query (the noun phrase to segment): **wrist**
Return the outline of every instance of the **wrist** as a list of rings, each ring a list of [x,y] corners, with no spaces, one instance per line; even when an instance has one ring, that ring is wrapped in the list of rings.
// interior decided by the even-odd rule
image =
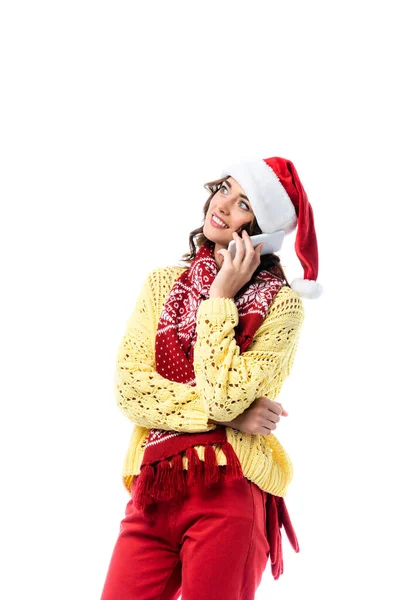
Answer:
[[[208,424],[212,423],[213,424],[219,425],[232,427],[234,423],[234,419],[233,421],[217,421],[210,418],[208,420]]]
[[[233,294],[227,290],[220,289],[216,288],[212,289],[212,287],[210,287],[209,296],[211,298],[229,298],[233,299],[234,298],[234,294]]]

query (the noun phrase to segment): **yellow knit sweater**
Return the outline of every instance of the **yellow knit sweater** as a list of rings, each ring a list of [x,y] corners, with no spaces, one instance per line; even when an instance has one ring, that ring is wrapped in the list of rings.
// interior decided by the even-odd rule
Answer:
[[[155,371],[155,337],[162,308],[175,281],[187,267],[172,266],[156,268],[146,278],[118,349],[115,385],[118,406],[134,425],[128,449],[123,464],[123,483],[129,493],[134,474],[139,474],[147,437],[151,428],[189,432],[202,432],[215,429],[216,425],[207,422],[209,418],[218,421],[231,421],[249,407],[255,399],[264,396],[275,401],[292,367],[304,314],[303,304],[299,295],[286,285],[281,287],[247,350],[241,354],[235,339],[234,328],[239,322],[237,307],[231,298],[210,298],[200,302],[196,322],[197,337],[194,349],[195,386],[170,381]],[[254,482],[262,489],[272,494],[284,497],[293,475],[293,467],[290,458],[275,435],[249,434],[227,427],[227,439],[239,458],[245,477]],[[214,444],[218,465],[226,465],[226,458],[219,444]],[[204,446],[195,446],[200,459],[204,461]],[[183,452],[183,467],[187,469],[187,457]]]

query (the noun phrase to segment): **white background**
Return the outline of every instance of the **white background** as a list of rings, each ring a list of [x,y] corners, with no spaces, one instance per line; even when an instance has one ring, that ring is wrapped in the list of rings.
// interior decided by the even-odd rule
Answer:
[[[132,426],[117,407],[113,386],[116,351],[145,275],[153,268],[177,263],[188,248],[189,231],[201,225],[202,207],[208,195],[202,184],[217,177],[223,162],[243,154],[286,157],[294,162],[314,211],[320,262],[318,278],[325,292],[318,300],[304,300],[306,317],[292,375],[285,383],[279,400],[290,414],[280,421],[276,434],[294,462],[295,474],[285,499],[301,546],[297,555],[283,534],[285,573],[274,582],[269,562],[256,598],[306,597],[310,600],[381,596],[387,600],[398,598],[398,410],[398,280],[399,158],[398,27],[394,2],[193,2],[9,1],[0,4],[1,86],[1,349],[2,353],[1,402],[1,597],[8,600],[24,598],[98,600],[128,498],[120,476]],[[295,234],[290,234],[279,254],[289,280],[304,274],[294,251]]]

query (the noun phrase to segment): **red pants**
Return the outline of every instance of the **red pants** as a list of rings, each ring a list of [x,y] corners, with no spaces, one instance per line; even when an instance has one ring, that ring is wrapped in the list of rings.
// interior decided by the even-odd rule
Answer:
[[[101,600],[177,600],[182,593],[182,600],[253,600],[268,561],[269,547],[266,535],[266,493],[247,479],[226,481],[225,467],[221,467],[220,482],[208,488],[200,482],[188,487],[188,495],[182,499],[158,503],[152,515],[153,523],[144,517],[143,513],[134,508],[132,498],[128,501],[105,581]],[[131,489],[134,494],[135,481]]]

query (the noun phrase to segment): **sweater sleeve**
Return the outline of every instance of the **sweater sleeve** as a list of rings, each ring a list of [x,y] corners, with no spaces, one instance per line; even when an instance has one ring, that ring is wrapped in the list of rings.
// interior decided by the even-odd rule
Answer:
[[[204,410],[196,387],[168,380],[156,372],[154,344],[156,329],[156,319],[155,300],[152,285],[157,268],[149,274],[141,290],[135,306],[127,324],[126,329],[117,351],[117,365],[115,377],[115,383],[117,402],[119,407],[129,420],[145,428],[155,428],[185,432],[201,432],[217,428],[215,424],[208,424],[208,415]]]
[[[205,412],[215,421],[231,421],[249,407],[255,399],[265,395],[274,401],[291,370],[304,317],[304,310],[301,297],[288,286],[282,286],[271,305],[263,322],[257,331],[248,350],[240,354],[240,348],[236,342],[234,328],[239,322],[238,310],[233,300],[229,298],[210,298],[202,301],[197,312],[197,337],[194,349],[194,366],[197,386]]]

